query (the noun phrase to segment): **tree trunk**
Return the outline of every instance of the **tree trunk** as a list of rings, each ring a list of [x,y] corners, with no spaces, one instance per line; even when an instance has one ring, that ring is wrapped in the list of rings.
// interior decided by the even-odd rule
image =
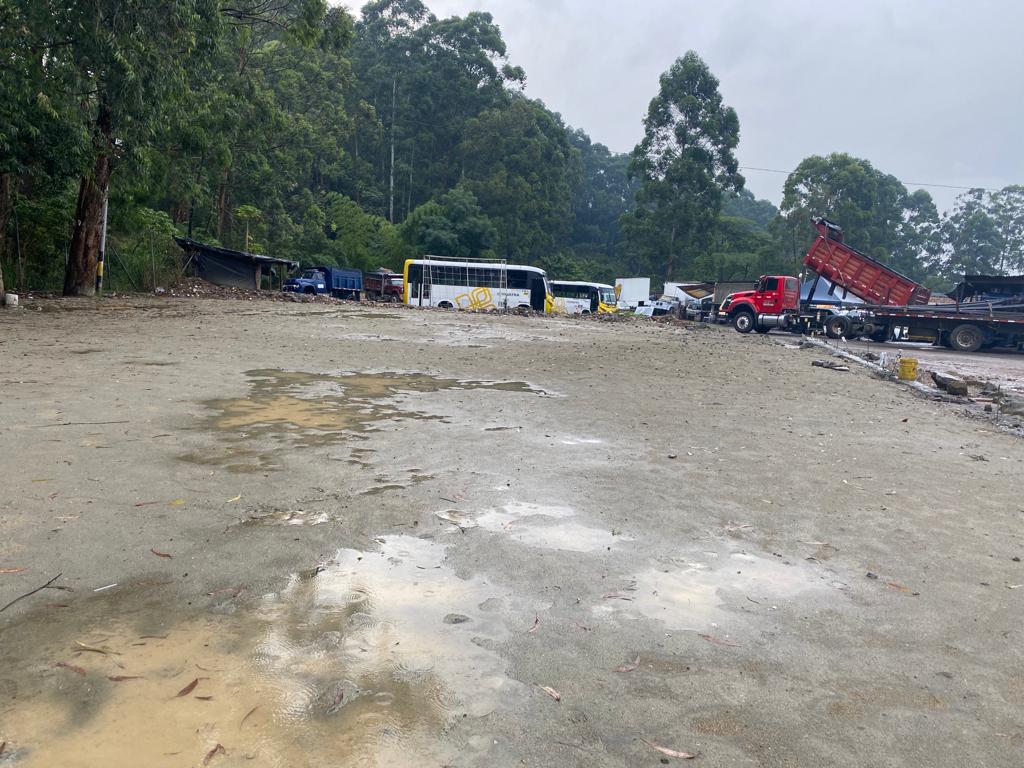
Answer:
[[[113,168],[112,158],[113,142],[112,116],[107,98],[104,94],[100,99],[96,128],[104,146],[96,157],[91,173],[82,177],[80,185],[66,270],[63,293],[67,296],[95,296],[97,263],[102,233],[103,204]]]
[[[391,121],[390,140],[390,167],[389,190],[389,223],[395,224],[394,211],[394,181],[395,159],[395,115],[397,82],[397,78],[393,78],[392,103]]]
[[[673,224],[670,236],[670,240],[665,270],[665,281],[671,281],[673,276],[675,263],[675,242],[677,225]]]
[[[7,234],[7,227],[12,207],[13,173],[2,173],[0,177],[0,305],[2,305],[5,291],[2,266],[6,252]]]

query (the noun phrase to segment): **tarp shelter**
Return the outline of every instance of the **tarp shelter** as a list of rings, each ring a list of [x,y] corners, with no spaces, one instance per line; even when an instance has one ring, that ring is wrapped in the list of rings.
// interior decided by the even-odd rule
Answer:
[[[194,261],[199,277],[217,285],[258,290],[260,289],[262,276],[275,274],[275,269],[282,285],[286,271],[298,269],[298,262],[204,244],[189,238],[175,237],[175,240],[188,256],[190,262]]]
[[[687,303],[699,300],[714,293],[714,283],[705,281],[689,281],[687,282],[668,282],[664,283],[663,294]]]
[[[838,286],[834,286],[831,282],[822,277],[816,280],[812,279],[804,281],[801,288],[801,303],[810,301],[821,304],[864,304],[860,298]],[[814,295],[813,299],[808,298],[813,287]]]

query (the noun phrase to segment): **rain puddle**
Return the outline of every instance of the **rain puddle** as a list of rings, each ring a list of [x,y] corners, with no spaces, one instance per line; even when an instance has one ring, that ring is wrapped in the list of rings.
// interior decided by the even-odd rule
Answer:
[[[418,373],[359,373],[335,375],[274,370],[247,371],[251,384],[251,394],[242,398],[212,400],[205,403],[214,413],[205,420],[211,429],[243,438],[254,436],[284,437],[306,445],[332,444],[356,434],[371,431],[378,422],[401,419],[442,420],[440,416],[420,412],[403,406],[399,399],[410,394],[438,392],[445,390],[490,390],[548,395],[549,394],[524,382],[498,382],[446,379]]]
[[[633,539],[615,532],[583,525],[573,520],[574,512],[570,507],[542,505],[514,502],[505,505],[499,509],[492,509],[476,515],[463,514],[455,510],[435,513],[438,518],[449,522],[463,530],[478,527],[487,531],[504,534],[513,540],[530,547],[580,552],[589,552],[609,549],[617,543]]]
[[[641,616],[662,621],[669,629],[704,631],[728,620],[731,608],[774,610],[784,601],[825,593],[840,586],[830,573],[801,564],[792,564],[777,558],[760,556],[738,551],[721,554],[714,552],[704,553],[709,562],[688,562],[677,568],[654,567],[636,574],[627,587],[604,594],[602,603],[594,608],[595,615],[614,613],[634,618]]]
[[[505,676],[503,659],[489,648],[506,638],[507,593],[479,578],[459,579],[445,561],[445,548],[428,540],[396,535],[379,539],[379,551],[340,550],[332,561],[304,574],[293,575],[279,592],[266,595],[247,610],[177,622],[159,632],[145,634],[142,621],[112,623],[110,607],[92,612],[94,627],[64,641],[25,646],[30,668],[13,706],[0,709],[0,742],[7,742],[2,760],[13,765],[85,768],[101,765],[183,766],[413,766],[480,763],[472,748],[443,738],[466,723],[476,723],[523,693],[522,685]],[[469,740],[484,749],[490,740]]]

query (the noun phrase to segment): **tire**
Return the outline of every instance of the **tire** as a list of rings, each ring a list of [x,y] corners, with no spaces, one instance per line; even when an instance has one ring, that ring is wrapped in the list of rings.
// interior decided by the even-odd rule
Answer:
[[[591,314],[590,310],[585,309],[581,311],[581,315],[587,315]]]
[[[949,342],[952,349],[962,352],[975,352],[979,350],[984,342],[983,334],[977,326],[970,324],[961,324],[953,329],[949,335]]]
[[[449,309],[454,309],[454,305],[450,302],[446,301],[443,301],[439,303],[438,307],[442,309],[451,310]]]
[[[315,289],[311,288],[313,287],[307,287],[303,289],[303,293],[307,295],[315,295]]]
[[[838,339],[842,337],[849,338],[852,324],[849,318],[844,316],[831,316],[825,323],[826,336],[833,339]]]
[[[754,330],[759,334],[765,334],[769,333],[770,329],[769,327],[764,326],[757,324]]]
[[[745,310],[737,312],[732,318],[731,323],[736,331],[742,334],[747,334],[754,330],[755,324],[755,319],[753,313]]]

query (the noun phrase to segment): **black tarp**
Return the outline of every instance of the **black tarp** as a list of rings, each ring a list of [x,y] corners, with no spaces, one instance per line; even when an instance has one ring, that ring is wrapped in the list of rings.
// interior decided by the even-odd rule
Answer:
[[[198,242],[189,238],[175,237],[175,241],[180,245],[195,265],[198,276],[217,285],[259,290],[261,274],[269,274],[272,268],[285,271],[298,269],[298,262],[241,251],[233,250]]]

